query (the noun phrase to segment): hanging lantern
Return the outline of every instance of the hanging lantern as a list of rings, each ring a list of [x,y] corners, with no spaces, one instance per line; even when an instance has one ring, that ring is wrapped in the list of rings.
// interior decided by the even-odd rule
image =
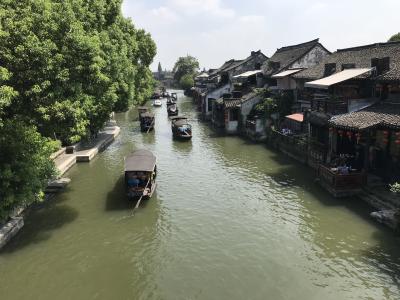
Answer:
[[[387,145],[389,141],[386,137],[384,140],[383,138],[383,142],[386,146]]]
[[[386,138],[389,134],[389,131],[385,130],[384,129],[383,134]]]
[[[334,130],[334,128],[330,127],[329,130],[329,132],[333,132]]]
[[[343,135],[343,130],[338,130],[338,133],[341,138]]]
[[[346,134],[350,141],[352,139],[353,133],[350,131],[349,130]]]
[[[400,145],[400,140],[395,140],[395,144],[398,145]]]
[[[397,138],[400,138],[400,132],[396,132],[395,134]]]

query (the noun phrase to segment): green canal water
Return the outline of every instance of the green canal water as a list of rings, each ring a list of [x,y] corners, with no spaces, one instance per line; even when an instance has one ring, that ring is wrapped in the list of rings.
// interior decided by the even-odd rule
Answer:
[[[115,116],[122,131],[116,142],[89,164],[79,164],[66,175],[73,180],[66,192],[30,215],[23,230],[0,253],[0,298],[9,300],[18,299],[295,299],[400,299],[400,241],[392,233],[370,221],[368,215],[371,210],[357,199],[334,200],[315,184],[312,171],[277,153],[271,151],[263,145],[256,145],[237,137],[220,136],[199,120],[191,100],[181,94],[179,100],[180,111],[189,117],[193,126],[194,136],[191,142],[173,141],[165,106],[156,109],[156,131],[147,135],[140,134],[136,110]],[[139,148],[151,149],[158,158],[158,192],[130,218],[132,205],[125,199],[122,173],[124,156]]]

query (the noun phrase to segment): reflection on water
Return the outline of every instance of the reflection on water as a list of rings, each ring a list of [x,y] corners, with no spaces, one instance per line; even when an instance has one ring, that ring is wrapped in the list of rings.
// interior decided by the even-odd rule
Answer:
[[[399,299],[400,261],[400,240],[390,232],[372,222],[367,215],[371,209],[356,199],[337,200],[332,198],[313,183],[314,173],[300,164],[269,150],[265,145],[256,145],[240,138],[221,135],[200,122],[191,100],[180,95],[179,111],[188,117],[193,127],[193,140],[184,142],[172,139],[171,125],[165,107],[153,108],[156,114],[155,132],[144,134],[140,133],[136,110],[116,115],[117,121],[122,128],[121,137],[90,164],[80,164],[69,172],[72,182],[67,191],[41,209],[33,211],[20,234],[0,253],[0,293],[9,299],[279,299]],[[123,176],[123,157],[140,147],[154,151],[158,160],[158,189],[153,198],[146,202],[132,215],[133,203],[126,200]]]

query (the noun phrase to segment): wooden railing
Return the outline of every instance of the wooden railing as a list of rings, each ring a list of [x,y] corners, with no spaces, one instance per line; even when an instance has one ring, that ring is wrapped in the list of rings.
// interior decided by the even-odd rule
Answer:
[[[318,176],[319,180],[326,184],[328,189],[330,188],[334,194],[346,192],[355,192],[361,189],[365,181],[365,174],[362,172],[357,172],[346,174],[340,174],[331,170],[328,166],[320,165],[318,169]]]
[[[342,99],[334,99],[336,100],[330,99],[313,99],[311,102],[311,110],[314,111],[322,112],[327,114],[334,115],[343,114],[348,112],[348,100]]]
[[[280,132],[275,130],[271,130],[270,137],[274,144],[280,149],[297,156],[306,158],[308,149],[307,136],[305,135],[286,135]]]

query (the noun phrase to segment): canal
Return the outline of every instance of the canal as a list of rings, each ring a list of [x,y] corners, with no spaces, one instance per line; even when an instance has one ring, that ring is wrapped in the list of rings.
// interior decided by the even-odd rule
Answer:
[[[180,112],[188,116],[193,126],[194,136],[191,142],[173,141],[165,106],[156,109],[156,131],[147,135],[140,134],[136,110],[115,116],[122,131],[116,142],[89,164],[79,164],[66,175],[73,181],[65,192],[30,215],[23,230],[0,253],[0,291],[1,299],[196,299],[400,299],[400,242],[392,233],[372,222],[368,216],[369,208],[356,199],[334,200],[315,184],[313,173],[303,166],[261,145],[257,145],[237,137],[220,136],[199,120],[191,100],[180,94],[179,103]],[[123,157],[136,149],[145,148],[154,152],[158,159],[158,189],[156,195],[131,216],[132,203],[125,201],[123,181]]]

